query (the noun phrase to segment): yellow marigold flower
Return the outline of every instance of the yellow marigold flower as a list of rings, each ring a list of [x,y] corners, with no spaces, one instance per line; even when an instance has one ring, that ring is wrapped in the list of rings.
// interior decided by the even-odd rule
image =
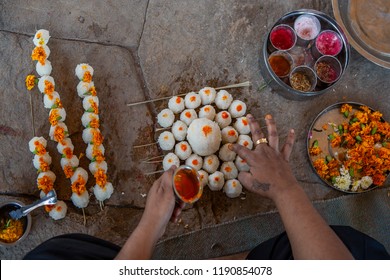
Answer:
[[[26,86],[26,87],[28,90],[32,90],[34,88],[37,83],[37,79],[36,79],[35,75],[28,75],[26,78],[25,82]]]

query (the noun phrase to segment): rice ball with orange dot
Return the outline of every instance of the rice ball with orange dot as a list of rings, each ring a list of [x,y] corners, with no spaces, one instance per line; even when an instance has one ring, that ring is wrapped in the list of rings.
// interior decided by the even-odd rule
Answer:
[[[199,114],[199,118],[206,118],[210,120],[214,120],[214,119],[216,115],[216,111],[214,107],[210,105],[206,105],[201,108],[200,107]]]
[[[38,88],[41,93],[45,93],[48,94],[54,92],[55,84],[54,78],[51,76],[46,75],[39,78],[38,84]]]
[[[71,182],[72,184],[81,178],[86,182],[88,181],[88,174],[86,170],[81,167],[78,167],[74,172],[74,173],[71,178]]]
[[[226,162],[225,162],[221,165],[221,169],[220,170],[224,175],[225,180],[228,180],[237,178],[238,174],[238,170],[233,161],[228,161]]]
[[[107,173],[108,167],[107,162],[103,160],[103,161],[98,162],[98,161],[91,162],[89,165],[89,169],[92,175],[94,175],[98,170],[99,169],[103,170],[106,174]]]
[[[220,111],[215,117],[215,121],[217,122],[221,129],[222,129],[230,125],[232,121],[231,114],[229,112],[225,111]]]
[[[55,91],[54,91],[50,94],[45,94],[43,99],[44,103],[44,107],[48,109],[50,109],[54,108],[59,107],[61,103],[60,99],[60,95]]]
[[[237,144],[241,145],[249,149],[250,150],[252,150],[253,146],[253,142],[250,136],[246,135],[239,135],[237,142]]]
[[[203,189],[208,183],[208,179],[209,175],[206,171],[202,170],[199,170],[198,172],[200,180],[200,182]]]
[[[214,191],[218,191],[222,189],[224,185],[225,182],[224,175],[223,173],[219,171],[215,171],[215,172],[209,175],[208,179],[208,183],[210,190]]]
[[[173,153],[168,153],[168,154],[164,156],[163,163],[163,167],[164,171],[168,170],[171,166],[176,165],[174,166],[179,167],[180,165],[180,161],[177,155]]]
[[[249,134],[250,132],[250,128],[249,123],[246,117],[239,117],[241,118],[237,118],[236,121],[233,126],[237,130],[239,134]]]
[[[39,29],[35,34],[33,40],[33,42],[35,46],[40,46],[45,45],[49,42],[50,36],[51,38],[49,31],[44,29]]]
[[[193,150],[197,154],[201,156],[207,156],[213,154],[218,151],[221,141],[221,131],[217,123],[208,119],[204,118],[200,118],[195,120],[189,125],[187,133],[187,139]]]
[[[86,72],[87,72],[91,75],[89,76],[92,77],[94,73],[94,69],[90,65],[85,63],[80,63],[82,64],[78,64],[75,69],[75,74],[81,81],[88,82],[87,80],[84,80]]]
[[[205,105],[212,104],[214,101],[216,97],[216,91],[214,88],[210,87],[204,87],[206,88],[202,88],[199,92],[199,94],[201,98],[202,104]]]
[[[52,71],[52,65],[50,61],[49,60],[45,60],[44,63],[41,63],[39,60],[36,65],[36,70],[39,76],[41,76],[50,75]]]
[[[249,172],[250,168],[246,161],[246,160],[243,159],[239,156],[237,156],[234,162],[237,168],[240,172]]]
[[[191,147],[188,143],[187,141],[181,141],[175,145],[175,153],[178,157],[178,158],[182,160],[187,160],[185,159],[189,158],[192,153],[192,151]]]
[[[239,135],[237,131],[232,126],[228,126],[224,128],[223,128],[221,132],[222,138],[222,143],[235,143],[237,140]]]
[[[67,138],[63,139],[63,141],[58,143],[57,146],[57,150],[60,154],[64,154],[64,149],[68,148],[72,151],[74,150],[74,146],[70,138]]]
[[[237,154],[233,151],[229,149],[229,146],[233,144],[227,143],[222,146],[219,151],[219,159],[224,162],[231,161],[233,161],[235,159],[236,155]]]
[[[219,160],[217,156],[213,154],[213,155],[206,156],[203,161],[203,166],[202,168],[209,173],[213,173],[216,172],[219,166]]]
[[[196,154],[192,154],[189,158],[186,159],[185,164],[194,168],[194,169],[198,171],[202,168],[203,164],[203,160],[200,156]]]
[[[242,192],[242,186],[240,182],[236,179],[229,179],[231,180],[227,180],[223,187],[224,189],[225,194],[230,198],[234,198],[239,197]]]
[[[237,118],[241,117],[245,115],[246,111],[247,108],[245,103],[239,100],[234,100],[230,106],[228,110],[231,115],[233,118]]]
[[[188,128],[186,124],[182,121],[180,120],[178,120],[173,124],[172,128],[172,132],[174,136],[174,137],[177,141],[181,141],[185,140],[187,134],[187,130]]]
[[[180,120],[183,121],[188,127],[192,122],[192,121],[198,118],[196,111],[193,109],[185,109],[180,115]]]
[[[164,128],[169,127],[173,124],[175,117],[173,112],[169,109],[164,109],[158,114],[157,118],[157,121],[160,126]]]
[[[185,107],[189,109],[194,109],[198,108],[201,104],[201,102],[202,102],[200,97],[197,93],[193,92],[189,92],[191,93],[186,94],[185,99]]]
[[[217,94],[215,101],[215,103],[218,108],[222,110],[224,110],[228,109],[231,104],[233,100],[233,98],[231,94],[225,90],[220,90]]]
[[[177,114],[181,112],[185,109],[185,103],[183,98],[178,96],[173,96],[175,97],[170,98],[168,103],[168,107],[173,113]]]
[[[52,162],[52,160],[51,156],[47,153],[46,153],[42,155],[35,155],[33,159],[33,166],[39,171],[48,171],[50,166]]]
[[[175,140],[174,136],[171,132],[167,131],[165,131],[161,133],[158,138],[158,143],[161,149],[164,150],[172,150],[175,144]]]
[[[59,220],[64,218],[66,216],[67,210],[67,206],[65,202],[63,201],[57,201],[57,203],[55,204],[53,209],[49,212],[49,216],[55,220]]]
[[[47,145],[47,141],[45,138],[41,137],[34,137],[28,142],[30,152],[31,152],[35,154],[42,154],[46,153],[46,151],[45,149]],[[41,152],[39,151],[42,150]],[[44,148],[44,152],[43,150]]]

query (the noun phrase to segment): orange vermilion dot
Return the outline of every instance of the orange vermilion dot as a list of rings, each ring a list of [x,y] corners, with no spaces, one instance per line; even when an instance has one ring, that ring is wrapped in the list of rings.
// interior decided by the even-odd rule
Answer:
[[[167,115],[169,114],[165,113],[161,116],[165,118],[169,116]]]
[[[248,141],[244,141],[243,144],[246,148],[249,144],[249,142]]]
[[[215,177],[214,180],[218,182],[219,181],[219,177]]]
[[[236,134],[235,130],[229,130],[228,133],[229,136],[235,136]]]
[[[62,207],[61,206],[57,206],[56,209],[56,211],[60,212],[62,209]]]
[[[204,110],[205,112],[209,112],[210,111],[210,107],[205,107]]]
[[[185,114],[185,115],[187,118],[191,118],[192,114],[191,113],[187,111]]]
[[[235,181],[232,182],[232,186],[234,189],[237,185],[237,182]]]
[[[182,99],[181,97],[177,97],[176,99],[176,103],[179,104],[181,103]]]
[[[177,129],[180,131],[184,130],[183,129],[183,127],[181,126]]]
[[[225,167],[225,169],[226,172],[231,172],[232,170],[233,169],[229,166]]]
[[[228,96],[227,95],[223,95],[222,98],[223,102],[224,101],[228,99]]]
[[[212,159],[208,159],[207,163],[210,165],[212,165],[213,161]]]
[[[199,163],[197,159],[194,159],[192,162],[193,165],[198,165]]]
[[[54,210],[55,205],[45,205],[45,211],[48,212],[50,212],[53,208]]]
[[[180,145],[181,150],[186,151],[187,149],[187,145],[185,144],[181,144],[181,147]]]
[[[196,96],[191,96],[190,99],[191,102],[195,102],[196,100]]]
[[[164,138],[164,140],[168,140],[169,139],[168,135],[165,135]]]
[[[172,159],[168,159],[168,163],[172,163],[173,160]]]
[[[246,127],[248,124],[248,122],[246,118],[244,118],[243,117],[242,122]]]
[[[242,105],[237,105],[236,109],[239,113],[243,108]]]
[[[202,130],[205,136],[207,137],[207,135],[211,133],[213,131],[212,128],[213,127],[211,127],[207,125],[203,127]]]
[[[222,114],[221,115],[223,119],[227,119],[229,116],[230,115],[226,112],[222,112]]]
[[[204,90],[204,92],[206,95],[210,95],[210,93],[211,93],[209,89],[205,89],[207,90]]]

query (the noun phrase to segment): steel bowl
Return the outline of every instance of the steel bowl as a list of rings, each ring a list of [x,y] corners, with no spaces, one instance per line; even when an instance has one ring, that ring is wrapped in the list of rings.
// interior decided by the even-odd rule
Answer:
[[[19,219],[22,221],[23,227],[23,235],[17,240],[11,243],[3,242],[5,241],[0,240],[0,246],[5,247],[11,247],[16,245],[20,243],[26,238],[30,231],[32,222],[32,219],[30,214]],[[3,217],[9,217],[9,213],[10,211],[18,209],[24,206],[25,206],[22,202],[15,200],[9,200],[11,201],[7,201],[0,204],[0,216]]]
[[[276,76],[269,63],[268,58],[270,54],[276,50],[272,45],[270,41],[270,31],[266,34],[260,56],[260,71],[263,76],[265,82],[272,88],[284,97],[288,99],[297,100],[303,100],[323,94],[333,88],[337,84],[339,83],[348,65],[350,58],[350,47],[346,37],[342,29],[334,19],[324,13],[314,10],[302,9],[287,13],[278,20],[269,30],[271,30],[276,26],[282,24],[286,24],[293,27],[295,19],[302,15],[309,15],[314,16],[321,22],[321,31],[326,30],[330,30],[334,31],[340,35],[343,47],[339,54],[335,56],[340,62],[342,66],[342,74],[338,80],[330,84],[326,84],[319,82],[313,90],[308,92],[304,92],[293,89],[289,84],[288,78],[286,79]],[[307,62],[305,61],[303,65],[314,67],[313,60]],[[294,48],[288,52],[292,54],[294,52]]]

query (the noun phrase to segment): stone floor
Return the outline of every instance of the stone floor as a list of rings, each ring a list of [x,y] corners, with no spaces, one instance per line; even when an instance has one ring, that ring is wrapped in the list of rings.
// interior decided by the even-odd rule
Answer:
[[[205,86],[222,86],[250,80],[252,87],[230,90],[234,97],[246,101],[249,111],[260,120],[267,113],[274,115],[281,135],[285,136],[290,127],[295,128],[297,136],[295,148],[291,160],[295,174],[313,201],[334,198],[343,194],[325,186],[312,171],[306,155],[306,137],[310,123],[323,108],[340,101],[349,100],[364,103],[383,112],[385,118],[390,119],[390,106],[387,91],[390,87],[390,72],[370,62],[352,49],[350,64],[342,80],[333,90],[314,99],[303,101],[294,101],[283,98],[269,87],[259,90],[264,81],[259,72],[259,55],[265,34],[278,18],[287,12],[302,8],[312,8],[332,15],[331,1],[297,0],[290,1],[220,0],[181,1],[165,0],[100,0],[90,1],[0,0],[0,167],[0,203],[13,198],[30,204],[40,196],[36,186],[36,172],[31,163],[32,157],[27,144],[34,135],[48,138],[49,124],[47,120],[48,112],[43,106],[42,97],[37,90],[29,92],[25,89],[24,80],[27,75],[35,72],[35,65],[29,57],[33,48],[32,38],[36,30],[41,28],[49,30],[52,37],[49,43],[54,78],[68,116],[66,121],[77,154],[84,152],[86,147],[81,138],[82,128],[80,120],[83,110],[75,89],[78,81],[74,74],[75,65],[84,62],[91,64],[95,70],[94,80],[100,100],[100,115],[110,177],[115,187],[115,192],[102,212],[93,198],[86,210],[87,223],[84,227],[82,212],[70,203],[69,181],[65,179],[59,165],[60,160],[54,141],[49,141],[48,149],[53,159],[52,169],[57,175],[57,191],[60,198],[66,201],[69,208],[67,218],[54,222],[42,209],[32,212],[33,223],[30,235],[22,244],[11,248],[0,248],[0,259],[20,259],[28,251],[45,240],[58,234],[74,232],[88,233],[122,245],[140,219],[151,183],[159,176],[146,176],[145,173],[161,169],[161,166],[141,163],[144,158],[161,154],[156,146],[134,149],[135,145],[155,142],[155,117],[160,110],[167,106],[167,102],[157,102],[128,108],[128,103],[195,91]],[[170,224],[163,239],[250,215],[275,210],[271,201],[246,193],[246,199],[229,199],[223,194],[206,190],[200,201],[184,210],[180,224]],[[84,156],[80,165],[87,169],[88,161]]]

